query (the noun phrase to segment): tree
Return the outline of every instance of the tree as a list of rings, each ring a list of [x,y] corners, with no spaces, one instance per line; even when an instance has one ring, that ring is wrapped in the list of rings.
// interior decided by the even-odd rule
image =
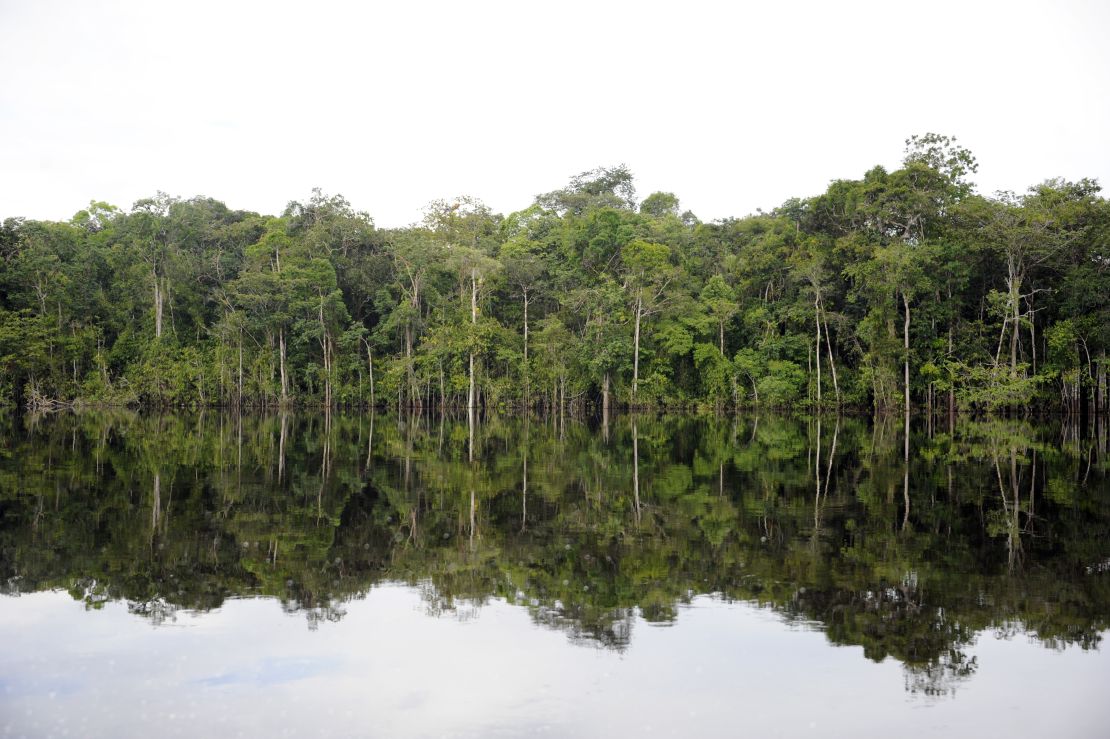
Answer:
[[[1074,183],[1052,181],[1031,189],[1027,195],[1019,198],[1011,193],[1002,193],[997,201],[978,201],[972,204],[972,212],[979,222],[982,236],[1004,264],[1006,288],[1000,335],[995,353],[995,363],[999,364],[1004,340],[1009,333],[1009,363],[1011,379],[1017,378],[1023,319],[1031,321],[1034,298],[1042,289],[1031,283],[1037,269],[1051,260],[1082,236],[1087,227],[1080,214],[1091,207],[1093,195],[1098,191],[1097,185],[1089,181]]]
[[[635,188],[632,174],[624,164],[613,167],[601,167],[583,172],[571,178],[569,185],[565,188],[537,196],[536,200],[543,208],[554,211],[561,215],[581,216],[589,210],[600,208],[632,209],[635,205]]]
[[[540,253],[541,245],[537,242],[523,238],[511,238],[502,244],[500,251],[500,259],[504,267],[505,278],[521,298],[522,302],[523,339],[522,371],[524,383],[524,400],[527,405],[529,393],[529,307],[534,298],[537,288],[542,285],[545,277],[546,265]]]
[[[680,205],[679,199],[672,193],[664,192],[655,192],[644,199],[641,203],[638,211],[643,214],[658,218],[666,216],[672,216],[676,217],[679,215]]]
[[[734,293],[732,289],[726,282],[723,276],[715,273],[705,284],[700,295],[700,300],[707,311],[717,325],[718,331],[718,348],[722,356],[727,356],[725,348],[725,326],[739,310],[739,305],[734,298]]]
[[[424,308],[427,301],[427,285],[434,277],[435,271],[443,267],[443,262],[448,252],[443,242],[435,237],[431,231],[424,229],[411,229],[391,235],[390,243],[400,300],[391,310],[383,328],[400,326],[406,381],[405,387],[411,404],[417,395],[414,367],[414,352],[424,321]]]
[[[675,276],[675,270],[670,264],[670,249],[665,245],[636,240],[627,245],[621,252],[623,285],[634,320],[633,374],[630,398],[631,405],[635,406],[638,399],[641,330],[643,319],[659,312],[668,301],[667,289]]]
[[[480,346],[479,327],[479,295],[488,278],[501,268],[500,263],[489,254],[498,226],[498,220],[480,200],[469,196],[461,196],[450,203],[440,200],[429,205],[425,219],[426,225],[444,245],[448,260],[459,277],[460,293],[465,303],[469,292],[468,381],[468,408],[472,411],[477,407],[476,358]]]

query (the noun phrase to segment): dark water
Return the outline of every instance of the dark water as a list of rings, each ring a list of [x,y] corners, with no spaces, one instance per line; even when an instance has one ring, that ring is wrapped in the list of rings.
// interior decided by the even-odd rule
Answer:
[[[1110,481],[1105,431],[1083,435],[1060,423],[960,422],[952,433],[914,427],[906,450],[901,424],[856,419],[619,417],[606,428],[594,422],[496,419],[330,416],[241,417],[212,414],[164,417],[100,414],[9,419],[0,425],[0,723],[4,736],[627,736],[1108,736],[1110,661],[1103,640],[1110,625]]]

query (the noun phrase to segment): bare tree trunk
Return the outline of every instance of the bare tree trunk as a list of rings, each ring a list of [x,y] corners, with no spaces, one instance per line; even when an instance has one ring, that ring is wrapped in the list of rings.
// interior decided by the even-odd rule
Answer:
[[[527,367],[528,353],[528,312],[529,300],[527,290],[524,291],[523,308],[523,318],[524,322],[523,331],[523,356],[526,368]]]
[[[910,309],[908,295],[903,291],[903,300],[905,312],[904,321],[904,406],[907,419],[910,411],[910,361],[909,357],[910,343],[909,337],[910,323]]]
[[[634,373],[631,394],[631,404],[633,407],[636,405],[638,389],[639,348],[642,312],[642,296],[637,297],[635,316],[634,343]]]
[[[238,400],[237,404],[240,408],[242,406],[243,384],[243,356],[242,331],[240,328],[238,346],[238,380],[237,384],[238,392]]]
[[[530,375],[528,359],[528,337],[529,333],[528,314],[529,301],[528,290],[524,288],[523,293],[523,358],[524,392],[524,403],[527,407],[529,397],[530,383]]]
[[[155,323],[155,332],[156,338],[162,337],[163,315],[163,305],[164,299],[162,291],[161,282],[156,270],[152,267],[152,275],[153,279]]]
[[[1081,339],[1080,342],[1087,360],[1087,366],[1090,389],[1089,393],[1087,386],[1081,385],[1083,411],[1091,415],[1097,412],[1097,388],[1095,385],[1095,380],[1094,365],[1085,339]],[[1080,366],[1082,366],[1082,356],[1080,359]],[[1080,368],[1080,376],[1083,375]]]
[[[1037,372],[1037,353],[1036,344],[1035,321],[1035,314],[1032,309],[1032,298],[1030,298],[1030,310],[1029,314],[1030,320],[1030,339],[1032,358],[1032,362],[1031,373],[1035,376]]]
[[[1105,348],[1100,353],[1100,360],[1098,364],[1099,368],[1098,373],[1096,410],[1101,411],[1106,411],[1108,406],[1107,397],[1107,377],[1106,368],[1107,364]]]
[[[405,331],[406,373],[410,405],[415,394],[415,376],[413,366],[414,339],[412,322],[411,318],[406,320]],[[411,290],[410,305],[412,309],[412,315],[419,316],[420,312],[420,282],[418,278],[410,278]]]
[[[1020,281],[1016,278],[1011,278],[1010,294],[1011,311],[1012,313],[1010,319],[1013,324],[1013,328],[1011,336],[1011,378],[1017,378],[1017,358],[1020,335],[1019,303],[1020,299]]]
[[[331,408],[331,368],[330,345],[330,338],[325,321],[324,310],[324,302],[323,295],[321,295],[318,312],[318,318],[322,332],[320,342],[321,340],[325,377],[325,406]]]
[[[287,404],[289,399],[288,390],[288,381],[286,367],[286,344],[284,334],[284,327],[279,328],[279,355],[281,388],[281,401],[282,405]]]
[[[948,393],[948,404],[949,426],[950,433],[954,429],[955,408],[954,385],[950,385]],[[948,335],[948,356],[952,356],[954,349],[953,327],[950,324]]]
[[[39,300],[40,306],[40,315],[45,316],[47,312],[46,299],[46,293],[44,284],[41,280],[35,283],[35,290]],[[155,283],[155,292],[156,296],[155,300],[157,304],[157,283]]]
[[[474,372],[475,362],[475,358],[473,346],[469,354],[469,385],[468,408],[471,409],[475,408],[476,399],[475,376]],[[476,269],[471,269],[471,281],[472,285],[471,296],[471,308],[472,326],[476,326],[477,318],[477,274]]]
[[[815,313],[816,339],[815,345],[816,351],[815,364],[816,362],[816,383],[817,403],[819,407],[822,402],[821,369],[821,325],[819,307],[819,299],[815,297],[814,306]]]
[[[375,404],[375,392],[372,351],[369,342],[364,337],[362,340],[367,350],[368,358],[369,379],[370,389],[370,404],[373,408]]]
[[[405,365],[407,392],[411,396],[414,382],[412,352],[413,354],[413,340],[411,323],[406,320],[404,335],[405,357]]]
[[[824,333],[826,345],[828,353],[828,359],[833,381],[837,407],[839,408],[841,402],[837,372],[832,349],[830,335],[827,324],[827,316],[824,317]],[[820,348],[818,346],[818,354]]]

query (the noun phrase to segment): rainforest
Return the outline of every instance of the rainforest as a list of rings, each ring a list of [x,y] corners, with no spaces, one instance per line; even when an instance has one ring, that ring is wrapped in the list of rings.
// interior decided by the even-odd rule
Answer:
[[[1107,352],[1110,342],[1110,208],[1095,180],[1048,180],[1020,193],[977,193],[975,156],[951,137],[927,134],[908,139],[900,168],[872,167],[857,179],[836,180],[821,194],[788,200],[769,212],[704,223],[668,191],[638,198],[632,174],[624,165],[589,170],[505,216],[466,196],[433,201],[421,223],[385,230],[341,196],[316,190],[275,216],[239,211],[207,197],[182,199],[161,193],[124,208],[95,200],[65,223],[6,218],[0,228],[0,399],[32,410],[84,406],[273,408],[278,407],[513,408],[609,412],[610,408],[735,409],[743,407],[920,411],[930,414],[1050,411],[1095,416],[1107,410]]]

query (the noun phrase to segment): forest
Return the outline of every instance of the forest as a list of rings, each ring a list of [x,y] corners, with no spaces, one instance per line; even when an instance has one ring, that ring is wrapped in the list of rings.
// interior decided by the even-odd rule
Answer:
[[[235,210],[211,198],[180,199],[159,192],[127,210],[96,200],[65,223],[7,217],[0,228],[0,397],[7,404],[40,409],[86,405],[148,407],[349,407],[533,409],[608,412],[610,408],[733,409],[747,406],[945,413],[1106,413],[1110,307],[1110,207],[1094,180],[1050,180],[1016,193],[979,194],[973,182],[976,157],[951,137],[929,134],[909,138],[900,168],[873,167],[857,179],[836,180],[822,193],[740,218],[702,222],[668,191],[637,197],[632,174],[624,165],[586,171],[507,216],[468,196],[432,201],[421,224],[385,230],[343,198],[316,190],[275,217]]]

